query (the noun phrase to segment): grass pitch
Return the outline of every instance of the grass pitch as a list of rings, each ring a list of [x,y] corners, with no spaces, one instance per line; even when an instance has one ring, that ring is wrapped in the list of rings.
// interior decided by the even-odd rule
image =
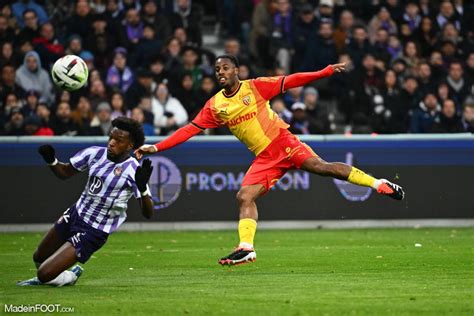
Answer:
[[[31,256],[42,235],[34,233],[0,234],[0,314],[5,313],[4,304],[59,304],[63,307],[74,308],[74,314],[99,315],[103,314],[190,315],[330,315],[357,314],[384,315],[389,314],[474,315],[474,228],[457,229],[403,229],[272,231],[257,231],[257,263],[232,267],[222,267],[217,264],[217,259],[229,253],[237,238],[235,231],[200,232],[119,232],[112,235],[106,245],[84,266],[85,271],[76,285],[62,288],[42,287],[19,288],[14,285],[16,281],[32,277],[35,271]]]

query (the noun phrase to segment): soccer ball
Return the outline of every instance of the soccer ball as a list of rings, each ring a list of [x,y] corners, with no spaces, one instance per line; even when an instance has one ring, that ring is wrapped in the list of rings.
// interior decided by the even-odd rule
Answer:
[[[73,55],[66,55],[55,62],[52,68],[51,73],[53,81],[60,88],[68,91],[72,91],[77,90],[84,86],[87,81],[88,77],[88,68],[86,64],[80,57]]]

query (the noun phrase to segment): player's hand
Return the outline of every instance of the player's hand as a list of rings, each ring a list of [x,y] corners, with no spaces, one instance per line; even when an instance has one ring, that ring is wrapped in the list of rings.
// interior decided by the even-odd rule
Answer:
[[[139,160],[146,154],[152,154],[157,152],[157,150],[155,146],[153,145],[142,145],[142,146],[134,151],[134,153],[137,159]]]
[[[53,147],[51,145],[47,144],[48,145],[43,145],[38,148],[38,152],[43,158],[46,163],[51,164],[55,161],[55,151]]]
[[[152,173],[153,169],[150,159],[144,159],[142,165],[137,167],[135,175],[135,181],[137,186],[140,191],[141,192],[145,192],[147,189],[147,184]]]
[[[346,63],[337,63],[339,64],[334,64],[330,65],[332,68],[335,74],[336,73],[345,72],[346,70]]]

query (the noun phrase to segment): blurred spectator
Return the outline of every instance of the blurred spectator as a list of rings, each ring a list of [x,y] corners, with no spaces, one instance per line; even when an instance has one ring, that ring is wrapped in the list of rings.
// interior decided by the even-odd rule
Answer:
[[[147,96],[151,96],[155,90],[157,85],[153,78],[153,74],[150,70],[141,68],[142,69],[137,69],[136,76],[137,78],[127,91],[125,95],[125,107],[129,109],[135,108],[139,103],[142,97]]]
[[[421,95],[418,88],[418,82],[415,77],[411,76],[408,76],[404,81],[401,93],[401,104],[405,106],[409,111],[417,108],[420,100],[421,99]],[[408,114],[408,111],[407,113],[404,114]]]
[[[45,23],[48,19],[48,17],[45,11],[42,6],[38,4],[33,0],[19,0],[12,4],[11,9],[16,20],[20,28],[23,28],[28,22],[24,15],[25,11],[29,10],[33,11],[39,22],[41,24]]]
[[[123,23],[123,28],[122,32],[125,34],[126,42],[127,40],[126,46],[130,52],[134,50],[139,41],[143,37],[144,25],[141,19],[138,10],[134,8],[129,8],[126,12],[125,19]]]
[[[446,99],[443,103],[441,111],[435,119],[431,131],[433,133],[457,133],[464,132],[464,127],[461,120],[456,111],[456,107],[454,101],[450,99]]]
[[[167,79],[168,75],[165,69],[165,62],[164,58],[160,56],[155,56],[157,57],[154,57],[150,64],[149,68],[153,77],[153,81],[157,83],[162,82]]]
[[[320,134],[327,134],[331,133],[330,121],[328,115],[327,110],[318,104],[319,94],[317,90],[313,87],[309,86],[309,87],[304,88],[303,95],[303,102],[306,108],[306,113],[309,117],[312,123],[311,133]]]
[[[451,63],[446,81],[449,87],[450,93],[450,97],[458,104],[462,104],[467,95],[472,92],[472,83],[467,82],[463,77],[463,68],[460,62],[456,61],[456,62]]]
[[[0,42],[2,43],[7,42],[11,42],[14,40],[15,36],[15,30],[8,25],[8,19],[4,16],[0,14]]]
[[[341,14],[339,19],[339,23],[338,27],[334,31],[334,42],[337,50],[340,54],[346,45],[350,40],[352,35],[351,31],[354,25],[354,16],[352,12],[348,10],[344,10]]]
[[[426,94],[425,93],[434,89],[436,84],[432,79],[431,66],[426,62],[421,62],[419,65],[418,69],[419,89],[422,94]]]
[[[64,55],[64,48],[57,37],[56,38],[54,27],[52,23],[48,22],[41,25],[39,37],[34,38],[32,43],[33,43],[35,50],[39,55],[41,59],[42,64],[46,66],[49,70],[57,59],[58,59]]]
[[[468,81],[469,82],[474,83],[474,51],[469,53],[467,58],[466,61],[466,65],[464,68],[465,72],[465,76]]]
[[[239,66],[238,74],[239,78],[241,81],[246,80],[253,78],[253,74],[252,74],[250,69],[248,65],[240,63]]]
[[[54,95],[52,91],[53,86],[49,75],[47,71],[41,68],[41,62],[38,54],[34,51],[30,51],[25,55],[23,64],[16,72],[16,83],[24,89],[25,91],[30,90],[34,90],[41,91],[40,101],[50,104],[54,101]]]
[[[72,113],[72,117],[74,122],[79,128],[79,135],[88,135],[90,127],[91,122],[94,117],[94,113],[92,110],[90,101],[84,96],[81,96],[77,104],[75,109]]]
[[[131,118],[139,122],[142,126],[143,127],[145,136],[154,136],[155,134],[153,125],[150,124],[145,122],[145,117],[144,112],[141,108],[137,107],[131,111]]]
[[[50,120],[50,115],[51,113],[49,107],[44,103],[39,103],[37,107],[35,112],[35,116],[40,119],[40,124],[38,129],[35,133],[36,136],[52,136],[54,135],[54,131],[50,128],[49,124]]]
[[[395,21],[400,21],[402,18],[404,11],[402,6],[401,5],[399,0],[386,0],[385,2],[387,10],[389,11],[391,18]]]
[[[188,117],[192,115],[196,111],[199,106],[196,101],[197,101],[196,90],[194,90],[193,78],[190,73],[185,73],[181,79],[181,85],[176,94],[177,98],[185,108],[188,114]]]
[[[154,119],[155,133],[161,135],[167,135],[187,123],[188,119],[188,115],[182,104],[175,98],[170,95],[168,88],[164,83],[159,83],[152,100],[152,111],[154,115]]]
[[[188,112],[190,119],[194,118],[198,112],[205,104],[218,90],[214,77],[215,76],[205,75],[202,80],[200,89],[196,92],[196,108]],[[240,67],[239,68],[239,74],[240,72]],[[239,79],[243,80],[242,78]]]
[[[360,68],[362,64],[362,60],[364,55],[371,54],[373,49],[369,42],[367,33],[364,27],[360,25],[358,25],[353,28],[351,41],[348,43],[347,50],[355,67],[356,68]]]
[[[88,133],[88,135],[95,136],[108,136],[112,128],[112,121],[111,116],[112,110],[108,102],[101,102],[96,109],[96,114],[91,123]]]
[[[142,11],[142,20],[147,23],[153,26],[155,33],[157,38],[163,40],[167,38],[171,35],[171,28],[168,20],[166,16],[162,12],[158,12],[159,7],[157,6],[156,1],[152,0],[145,0]]]
[[[474,96],[469,96],[471,97],[467,98],[464,104],[463,112],[462,117],[462,122],[464,129],[465,133],[466,132],[474,133]]]
[[[279,97],[278,97],[271,100],[271,107],[274,112],[277,113],[280,118],[287,123],[290,125],[293,114],[290,110],[288,110],[283,99]]]
[[[294,54],[292,60],[292,69],[298,70],[302,68],[302,63],[304,62],[304,58],[307,48],[308,42],[313,41],[316,35],[315,31],[318,27],[318,23],[314,14],[314,9],[311,4],[308,3],[303,5],[297,17],[296,18],[293,36],[293,40]]]
[[[134,59],[133,64],[138,65],[148,65],[153,57],[161,50],[162,45],[161,41],[157,39],[155,34],[155,30],[151,24],[144,24],[143,31],[143,35],[141,39],[137,43],[135,52],[133,58]]]
[[[389,33],[383,28],[379,28],[376,33],[375,42],[373,43],[373,47],[374,57],[378,60],[382,61],[385,65],[390,64],[390,62],[392,58],[391,54],[388,52],[389,46]]]
[[[249,48],[251,53],[256,60],[258,66],[271,67],[272,65],[265,57],[269,49],[269,43],[272,25],[272,12],[274,9],[275,3],[271,0],[263,0],[256,5],[252,17],[252,28],[250,34],[250,39]]]
[[[127,53],[126,49],[122,47],[119,47],[114,50],[114,54],[113,65],[108,69],[106,81],[107,86],[111,88],[115,88],[120,90],[125,93],[134,81],[133,73],[131,69],[127,65]]]
[[[318,7],[315,14],[317,19],[319,23],[328,23],[332,25],[334,25],[333,15],[334,11],[333,9],[334,7],[334,0],[320,0],[319,3]]]
[[[273,21],[271,30],[270,49],[269,54],[275,57],[277,64],[285,70],[285,73],[289,73],[290,69],[290,64],[293,47],[293,12],[289,0],[276,0],[276,11],[273,17]]]
[[[31,42],[35,38],[39,36],[39,28],[38,19],[35,11],[30,9],[28,9],[23,12],[23,17],[25,22],[24,26],[18,34],[16,39],[18,42],[26,40]]]
[[[443,0],[440,5],[439,13],[436,17],[437,27],[441,30],[445,24],[449,22],[453,23],[458,30],[462,29],[461,28],[461,24],[456,12],[455,11],[452,3],[448,0]]]
[[[436,31],[433,25],[433,22],[429,16],[424,16],[421,20],[420,26],[416,32],[415,36],[418,41],[420,48],[420,55],[426,58],[430,55],[437,41]]]
[[[331,24],[326,22],[322,22],[319,27],[318,36],[313,40],[308,42],[304,58],[305,61],[302,65],[300,71],[313,71],[322,69],[328,65],[337,62],[336,55],[336,48],[333,41],[333,32]]]
[[[176,0],[174,2],[173,13],[170,17],[170,21],[172,29],[179,27],[183,27],[188,35],[188,39],[193,43],[197,44],[197,46],[201,46],[202,40],[201,28],[199,22],[202,21],[202,16],[201,7],[194,3],[191,6],[191,0]]]
[[[111,113],[111,120],[113,120],[118,117],[125,116],[129,116],[130,112],[127,108],[127,107],[124,101],[124,97],[121,92],[117,91],[113,92],[110,98],[110,103],[112,112]]]
[[[39,117],[38,117],[34,115],[32,116],[26,117],[24,121],[24,131],[25,135],[30,136],[53,136],[54,132],[48,127],[46,127],[42,126],[42,123]]]
[[[90,83],[89,95],[89,99],[91,103],[92,107],[93,112],[94,111],[99,103],[108,101],[107,92],[104,84],[102,80],[98,79],[95,80]]]
[[[433,127],[434,121],[438,114],[441,109],[441,107],[437,101],[435,93],[429,92],[424,96],[423,101],[419,102],[419,107],[414,110],[412,114],[410,123],[410,127],[409,131],[412,133],[429,133]]]
[[[446,82],[442,82],[438,84],[437,89],[437,96],[440,103],[443,104],[445,100],[449,99],[449,88]],[[458,108],[457,104],[456,105]]]
[[[393,19],[391,18],[390,13],[386,7],[382,6],[376,16],[372,18],[368,26],[368,33],[369,39],[372,44],[376,41],[376,35],[377,31],[381,28],[386,30],[390,34],[397,34],[397,26]]]
[[[55,135],[62,136],[77,136],[79,133],[79,126],[73,121],[71,109],[70,104],[65,102],[62,102],[58,104],[56,111],[55,116],[51,119],[50,124],[51,129],[53,130]]]
[[[25,135],[24,124],[24,117],[22,113],[20,108],[16,107],[11,110],[8,121],[5,125],[5,134],[9,136],[20,136]]]
[[[88,35],[92,33],[92,23],[93,19],[88,1],[84,0],[78,0],[75,5],[74,13],[67,21],[67,35],[78,35],[83,39],[87,37]]]
[[[402,102],[401,93],[397,86],[397,82],[396,73],[392,70],[388,70],[385,74],[384,86],[383,87],[380,94],[375,94],[372,100],[373,106],[372,126],[375,133],[406,133],[408,126],[408,119],[409,105]]]
[[[429,62],[431,67],[432,73],[432,77],[434,82],[439,82],[445,80],[445,75],[446,77],[447,73],[444,66],[443,58],[440,52],[438,51],[433,51],[430,56],[430,58]]]
[[[418,54],[419,51],[415,42],[413,41],[407,41],[404,47],[403,55],[401,57],[405,62],[411,73],[412,72],[414,68],[418,67],[418,66],[420,62],[419,53]]]
[[[409,28],[413,32],[418,29],[419,26],[421,21],[421,17],[419,13],[419,8],[416,2],[412,0],[411,0],[406,4],[405,9],[405,11],[403,15],[403,21],[408,24]]]
[[[298,102],[302,102],[303,100],[303,87],[299,86],[300,87],[297,87],[289,89],[284,93],[283,98],[286,104],[290,106],[295,103]]]
[[[189,74],[191,77],[193,86],[191,87],[194,91],[198,89],[201,83],[202,78],[203,74],[201,69],[199,67],[199,54],[196,48],[190,46],[187,47],[183,47],[182,52],[182,56],[183,70],[185,74]]]
[[[34,115],[37,105],[38,107],[40,94],[38,91],[32,90],[30,90],[26,92],[26,94],[25,103],[22,108],[22,112],[24,116],[24,117],[28,117],[32,115]]]
[[[292,117],[290,123],[289,131],[295,134],[314,134],[318,132],[318,128],[313,124],[313,119],[309,117],[306,111],[306,107],[304,103],[300,102],[295,102],[291,107],[292,113]]]
[[[13,64],[5,63],[1,68],[0,96],[0,109],[4,102],[5,98],[7,94],[12,93],[21,98],[24,98],[25,94],[24,89],[20,85],[16,83],[16,77],[15,68]]]
[[[15,68],[19,66],[21,64],[19,56],[14,52],[13,43],[11,42],[5,42],[1,45],[0,60],[0,66],[1,66],[8,63],[15,67]]]

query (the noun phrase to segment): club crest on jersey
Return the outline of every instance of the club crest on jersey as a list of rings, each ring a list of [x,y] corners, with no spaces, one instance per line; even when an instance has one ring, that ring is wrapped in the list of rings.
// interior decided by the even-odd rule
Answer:
[[[242,98],[242,102],[247,106],[250,105],[251,101],[251,99],[250,95],[247,95]]]
[[[121,175],[123,171],[122,167],[119,166],[115,168],[114,171],[115,176],[119,176]]]

